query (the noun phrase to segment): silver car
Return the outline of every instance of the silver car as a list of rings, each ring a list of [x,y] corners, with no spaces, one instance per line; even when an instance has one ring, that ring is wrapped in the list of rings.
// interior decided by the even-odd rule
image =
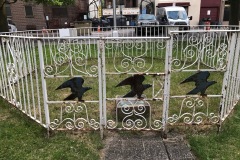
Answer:
[[[138,35],[142,35],[147,33],[151,33],[150,34],[155,32],[159,23],[156,18],[155,15],[151,14],[139,14],[137,18],[136,24],[137,24],[136,30],[136,34]]]

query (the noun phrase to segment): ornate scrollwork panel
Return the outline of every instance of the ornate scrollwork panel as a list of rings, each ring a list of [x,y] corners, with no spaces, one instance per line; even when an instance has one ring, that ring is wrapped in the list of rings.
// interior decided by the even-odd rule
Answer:
[[[174,38],[173,48],[173,52],[172,65],[173,70],[181,70],[193,68],[196,66],[200,69],[202,68],[206,69],[210,68],[214,69],[219,70],[225,69],[226,65],[226,58],[228,47],[228,38],[226,34],[219,34],[212,32],[208,32],[210,33],[194,33],[183,35],[180,37],[179,35]],[[199,65],[202,64],[206,66],[206,67]]]
[[[46,56],[49,56],[49,59],[45,60],[45,66],[44,73],[49,76],[50,75],[68,74],[80,73],[90,75],[97,75],[98,70],[97,63],[95,64],[88,63],[92,51],[89,42],[86,40],[59,40],[57,44],[52,46],[49,45],[49,49],[48,49],[50,53],[45,53]],[[46,48],[45,50],[47,52],[48,52]],[[97,53],[92,53],[95,54]]]
[[[71,130],[76,129],[81,130],[87,128],[87,127],[96,130],[100,128],[100,124],[97,120],[93,119],[90,119],[88,113],[89,115],[88,110],[86,104],[82,103],[79,103],[75,104],[72,103],[68,104],[64,104],[61,106],[60,117],[58,118],[52,119],[54,120],[50,122],[50,128],[54,130],[58,128],[65,128]]]
[[[116,119],[114,120],[110,120],[112,119],[107,120],[107,128],[110,129],[120,128],[128,130],[132,130],[137,129],[137,130],[148,129],[159,130],[162,128],[162,124],[161,120],[156,120],[155,118],[152,122],[151,106],[147,101],[141,100],[129,100],[125,99],[123,100],[119,100],[116,105]]]
[[[18,81],[18,74],[16,73],[16,69],[14,64],[12,63],[8,63],[6,69],[7,67],[7,71],[8,81],[10,91],[13,97],[12,101],[11,99],[12,103],[16,104],[17,103],[16,94],[15,90],[13,85]]]
[[[206,40],[204,43],[204,47],[202,50],[201,62],[207,66],[211,68],[213,68],[219,70],[225,69],[226,65],[226,61],[228,51],[228,47],[227,43],[229,43],[225,40],[221,40],[221,36],[220,38],[216,37],[209,37],[211,38],[206,38]]]
[[[218,122],[219,121],[219,117],[218,113],[209,112],[209,106],[207,98],[199,98],[187,97],[189,98],[184,98],[180,107],[179,107],[180,109],[178,114],[174,114],[170,116],[169,115],[168,122],[169,124],[173,124],[178,122],[180,123],[182,122],[186,124],[199,124],[207,122],[210,123],[214,124]]]
[[[134,72],[147,72],[153,68],[154,66],[154,59],[153,61],[154,56],[157,56],[158,52],[166,49],[166,42],[164,41],[150,41],[145,39],[137,40],[133,40],[129,39],[131,40],[117,40],[107,41],[105,47],[106,55],[111,55],[113,59],[114,71],[115,71],[119,73]]]

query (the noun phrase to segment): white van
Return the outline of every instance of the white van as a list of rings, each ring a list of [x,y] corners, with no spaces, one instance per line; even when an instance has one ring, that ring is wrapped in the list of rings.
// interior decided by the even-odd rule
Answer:
[[[192,17],[188,17],[188,16],[185,9],[182,7],[174,6],[171,6],[167,7],[161,7],[157,9],[156,13],[156,17],[159,22],[160,25],[184,25],[183,29],[185,30],[189,29],[190,23],[190,19],[191,21]]]

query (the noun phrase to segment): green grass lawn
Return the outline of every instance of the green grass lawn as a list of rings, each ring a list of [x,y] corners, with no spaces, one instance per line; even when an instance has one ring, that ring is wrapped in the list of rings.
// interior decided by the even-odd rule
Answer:
[[[82,132],[78,132],[78,134],[75,134],[67,132],[59,132],[47,138],[47,131],[42,127],[38,125],[33,121],[20,112],[19,110],[11,106],[1,98],[0,101],[0,159],[3,160],[34,160],[38,159],[49,160],[49,159],[54,160],[80,159],[87,160],[95,160],[100,159],[99,153],[103,146],[100,136],[99,131],[91,131],[86,133]]]
[[[207,160],[214,160],[212,159],[219,160],[236,160],[240,159],[240,127],[240,105],[236,106],[234,111],[232,115],[223,123],[222,131],[219,133],[216,132],[216,128],[210,131],[209,132],[205,131],[201,133],[190,135],[188,137],[189,142],[194,153],[198,158],[198,159]]]

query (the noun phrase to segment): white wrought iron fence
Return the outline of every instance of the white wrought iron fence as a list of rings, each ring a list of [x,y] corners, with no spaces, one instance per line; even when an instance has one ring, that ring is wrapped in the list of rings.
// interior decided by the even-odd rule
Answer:
[[[172,31],[166,36],[158,34],[151,36],[135,36],[134,28],[123,31],[126,36],[111,37],[108,30],[91,36],[69,36],[62,36],[59,31],[40,31],[15,33],[11,35],[1,35],[0,60],[1,75],[0,80],[0,95],[47,129],[69,130],[73,129],[86,130],[122,129],[127,130],[166,130],[168,125],[214,124],[221,125],[239,100],[240,96],[240,58],[239,54],[240,40],[240,30],[204,30]],[[80,88],[92,88],[83,92],[79,99],[65,100],[73,92],[71,88],[58,89],[60,85],[74,77],[81,81]],[[138,98],[132,93],[127,94],[132,89],[120,83],[130,77],[140,77],[140,81],[131,80],[140,85],[144,84],[148,86]],[[200,79],[202,86],[205,82],[216,81],[210,86],[198,91],[201,93],[186,94],[197,87],[199,82],[180,83],[197,72],[206,77]]]
[[[44,109],[42,106],[43,102],[42,95],[42,90],[39,88],[42,86],[40,78],[39,61],[38,52],[35,44],[33,39],[22,37],[10,36],[12,37],[1,37],[0,58],[1,78],[0,83],[1,81],[1,96],[8,101],[14,105],[22,111],[27,115],[45,127],[45,120],[44,122],[45,117],[43,113]]]
[[[169,31],[181,31],[192,32],[217,30],[219,31],[224,30],[228,31],[229,30],[239,30],[239,26],[217,25],[211,25],[207,28],[206,25],[192,25],[186,30],[182,29],[185,28],[183,25],[158,25],[160,26],[154,25],[150,25],[148,26],[140,27],[140,31],[141,31],[139,35],[136,34],[136,30],[139,26],[119,26],[116,28],[118,37],[137,37],[135,36],[144,37],[160,37],[165,36],[171,32]],[[92,37],[101,37],[99,36],[108,37],[113,37],[113,35],[114,27],[101,27],[99,31],[97,27],[80,27],[76,28],[52,29],[32,30],[13,32],[8,32],[2,33],[0,34],[9,35],[14,35],[28,37],[57,37],[55,38],[62,37],[85,37],[83,36]]]

